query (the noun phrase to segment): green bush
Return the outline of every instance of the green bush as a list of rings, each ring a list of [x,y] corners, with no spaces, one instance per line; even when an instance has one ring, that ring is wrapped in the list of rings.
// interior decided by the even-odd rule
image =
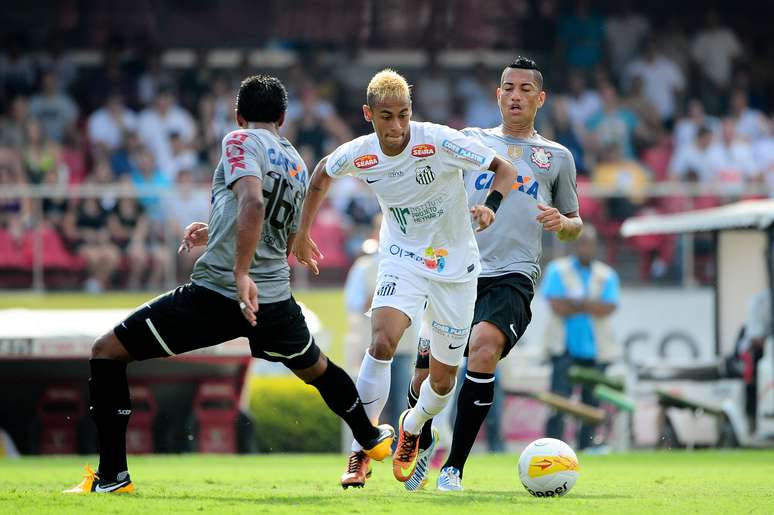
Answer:
[[[305,384],[294,376],[286,377],[269,376],[252,378],[250,384],[250,409],[255,421],[257,447],[259,452],[338,452],[340,447],[341,420],[329,410],[315,388]]]

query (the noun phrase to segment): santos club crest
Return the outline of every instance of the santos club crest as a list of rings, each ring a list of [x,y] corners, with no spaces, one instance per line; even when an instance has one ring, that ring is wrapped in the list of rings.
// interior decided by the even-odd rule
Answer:
[[[546,150],[542,147],[537,147],[533,146],[531,149],[531,161],[539,168],[545,170],[550,168],[551,164],[552,153]]]

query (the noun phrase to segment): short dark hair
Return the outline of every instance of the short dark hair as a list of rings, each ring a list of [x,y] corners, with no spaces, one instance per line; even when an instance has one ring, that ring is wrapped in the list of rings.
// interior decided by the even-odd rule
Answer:
[[[518,56],[511,63],[507,65],[503,73],[508,69],[519,69],[532,70],[535,81],[539,90],[543,90],[543,77],[534,60],[526,57]],[[502,81],[502,75],[501,77],[501,83]]]
[[[268,123],[277,122],[287,109],[288,103],[287,91],[281,81],[276,77],[265,75],[254,75],[246,78],[241,82],[236,101],[237,112],[248,122],[261,122]]]

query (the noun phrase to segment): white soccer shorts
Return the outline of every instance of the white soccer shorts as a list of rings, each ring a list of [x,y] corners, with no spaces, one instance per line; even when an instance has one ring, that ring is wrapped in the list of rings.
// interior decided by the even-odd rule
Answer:
[[[459,366],[463,357],[473,317],[477,290],[477,276],[465,282],[454,283],[437,281],[421,275],[411,268],[399,265],[388,259],[381,259],[379,267],[375,293],[372,301],[371,310],[382,307],[392,307],[405,313],[411,321],[411,325],[405,331],[401,341],[406,340],[416,345],[423,319],[423,315],[430,328],[431,354],[435,359],[449,366]]]

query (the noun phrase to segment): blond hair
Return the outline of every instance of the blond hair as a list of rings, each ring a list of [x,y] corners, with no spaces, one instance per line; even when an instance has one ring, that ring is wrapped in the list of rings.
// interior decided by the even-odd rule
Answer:
[[[404,77],[392,69],[384,69],[373,76],[368,85],[367,90],[367,103],[370,108],[375,105],[391,99],[405,100],[410,102],[410,86]]]

